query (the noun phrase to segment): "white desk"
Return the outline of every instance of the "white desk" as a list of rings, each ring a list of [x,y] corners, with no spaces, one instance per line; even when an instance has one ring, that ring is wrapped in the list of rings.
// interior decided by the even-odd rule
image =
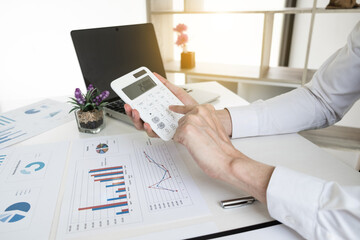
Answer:
[[[360,184],[360,174],[358,173],[297,134],[284,135],[264,137],[257,137],[233,140],[234,145],[245,154],[259,161],[274,165],[281,165],[328,180],[333,180],[343,184],[352,185],[356,185]],[[220,207],[219,201],[245,195],[247,194],[226,184],[210,178],[206,176],[189,156],[186,151],[182,146],[178,145],[179,152],[184,156],[184,160],[193,178],[197,184],[211,212],[211,216],[182,220],[161,225],[147,226],[126,231],[122,231],[116,234],[91,235],[85,239],[116,239],[156,233],[175,228],[184,228],[194,225],[198,225],[210,223],[215,225],[219,231],[223,231],[270,221],[274,220],[269,215],[266,207],[258,202],[245,207],[225,210]],[[53,142],[72,140],[80,138],[89,138],[99,136],[104,136],[138,132],[134,127],[113,119],[107,118],[105,129],[97,135],[85,134],[78,132],[75,120],[52,130],[20,143],[22,145],[39,144]],[[235,94],[215,82],[209,83],[204,83],[188,84],[195,88],[200,88],[219,93],[221,97],[213,103],[218,109],[228,106],[243,105],[248,103]],[[64,178],[60,193],[52,228],[51,239],[55,238],[60,210],[62,197],[64,192]]]

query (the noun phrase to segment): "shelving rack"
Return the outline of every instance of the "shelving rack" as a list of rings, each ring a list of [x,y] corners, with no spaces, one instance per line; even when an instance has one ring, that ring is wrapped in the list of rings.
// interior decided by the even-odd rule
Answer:
[[[160,0],[148,0],[148,5],[150,20],[154,25],[158,38],[161,51],[163,56],[166,72],[173,73],[184,73],[188,82],[195,79],[224,81],[242,83],[248,83],[295,88],[303,85],[311,79],[316,70],[308,68],[309,57],[314,23],[315,18],[317,14],[338,13],[360,13],[360,9],[329,9],[317,8],[317,0],[314,0],[312,8],[287,8],[272,10],[222,11],[201,11],[202,0],[183,0],[183,11],[172,11],[172,1]],[[192,69],[181,69],[179,61],[174,61],[173,56],[173,42],[174,42],[172,29],[173,25],[172,16],[176,14],[264,14],[264,16],[261,57],[260,65],[255,67],[251,66],[224,64],[220,64],[196,62],[196,67]],[[309,27],[305,60],[303,68],[279,67],[269,67],[274,19],[274,14],[310,14],[311,18]]]

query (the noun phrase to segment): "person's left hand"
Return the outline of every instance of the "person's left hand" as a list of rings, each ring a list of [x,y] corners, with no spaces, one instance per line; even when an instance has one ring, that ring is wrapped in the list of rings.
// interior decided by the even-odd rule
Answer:
[[[182,88],[173,84],[166,79],[160,75],[154,72],[154,74],[172,93],[185,105],[194,105],[198,104],[195,99],[194,99]],[[148,136],[151,137],[158,137],[157,135],[152,129],[149,123],[144,123],[140,117],[139,113],[136,109],[132,109],[130,105],[126,104],[124,105],[125,111],[128,116],[132,121],[136,129],[141,130],[145,130]]]

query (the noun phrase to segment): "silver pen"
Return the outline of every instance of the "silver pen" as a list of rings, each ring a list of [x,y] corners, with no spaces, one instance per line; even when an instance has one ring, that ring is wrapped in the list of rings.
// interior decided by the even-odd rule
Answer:
[[[221,206],[225,209],[239,207],[251,204],[257,200],[254,197],[250,196],[245,196],[247,197],[243,197],[234,199],[224,200],[220,201]]]

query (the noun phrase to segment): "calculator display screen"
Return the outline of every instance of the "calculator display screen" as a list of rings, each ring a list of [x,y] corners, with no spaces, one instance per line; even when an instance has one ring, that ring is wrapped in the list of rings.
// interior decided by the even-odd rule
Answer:
[[[132,100],[156,86],[156,84],[149,76],[145,76],[145,77],[137,81],[122,89],[123,92]]]

